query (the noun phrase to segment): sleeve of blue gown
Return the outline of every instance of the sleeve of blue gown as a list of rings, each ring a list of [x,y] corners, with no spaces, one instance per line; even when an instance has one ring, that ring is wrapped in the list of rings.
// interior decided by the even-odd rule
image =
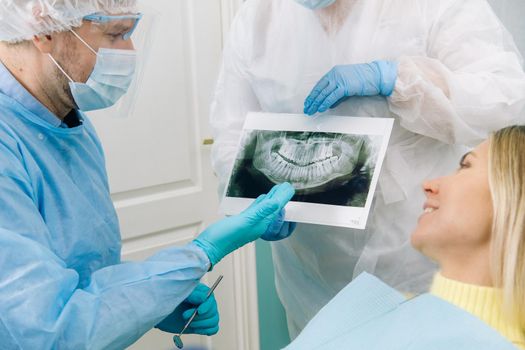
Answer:
[[[43,246],[14,232],[0,229],[0,301],[0,338],[7,349],[123,349],[134,342],[168,315],[190,294],[209,267],[208,259],[200,249],[192,244],[164,251],[141,263],[125,263],[104,268],[93,273],[89,286],[78,289],[78,274],[65,266],[64,262]]]
[[[53,239],[33,199],[31,180],[25,174],[22,164],[15,155],[10,154],[9,147],[4,148],[0,146],[0,340],[2,349],[122,349],[133,343],[167,316],[189,295],[209,268],[209,259],[203,251],[193,244],[164,250],[145,261],[136,263],[124,263],[103,268],[93,273],[87,286],[80,287],[78,273],[72,269],[50,249]]]

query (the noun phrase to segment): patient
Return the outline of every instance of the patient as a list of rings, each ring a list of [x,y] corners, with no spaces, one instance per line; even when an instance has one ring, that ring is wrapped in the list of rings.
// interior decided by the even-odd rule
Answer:
[[[440,272],[436,274],[430,293],[408,299],[371,275],[363,274],[351,283],[320,311],[299,336],[287,349],[379,349],[383,350],[402,349],[525,349],[525,126],[515,126],[500,130],[461,159],[459,169],[453,174],[423,183],[426,196],[422,214],[412,235],[412,246],[439,264]]]

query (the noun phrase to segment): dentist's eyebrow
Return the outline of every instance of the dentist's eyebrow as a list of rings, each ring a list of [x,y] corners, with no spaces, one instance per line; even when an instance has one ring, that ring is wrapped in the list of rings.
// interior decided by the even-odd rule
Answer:
[[[128,23],[115,23],[107,27],[107,32],[111,32],[115,33],[122,32],[127,32],[132,29],[133,25]]]

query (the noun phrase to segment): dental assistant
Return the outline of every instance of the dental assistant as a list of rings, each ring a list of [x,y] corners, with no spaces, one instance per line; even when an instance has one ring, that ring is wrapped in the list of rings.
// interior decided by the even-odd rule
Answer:
[[[465,152],[465,145],[472,146],[485,139],[489,132],[509,125],[525,123],[525,77],[521,58],[511,37],[485,0],[249,0],[244,3],[231,27],[231,37],[224,50],[224,60],[210,117],[215,139],[212,155],[213,165],[223,187],[234,159],[244,120],[248,110],[272,113],[320,114],[316,122],[323,123],[323,114],[351,117],[388,117],[396,119],[365,230],[350,229],[298,223],[295,234],[288,240],[272,244],[277,292],[285,308],[291,337],[295,337],[317,311],[354,278],[365,271],[375,275],[397,289],[414,293],[425,291],[434,274],[435,266],[410,246],[409,233],[420,212],[419,204],[423,197],[418,185],[425,179],[443,175],[455,168],[457,159]],[[330,167],[324,167],[320,177],[331,179]],[[313,154],[304,154],[301,162],[315,162]],[[287,164],[293,169],[296,158]]]
[[[127,90],[134,76],[136,57],[131,37],[141,18],[135,0],[0,0],[0,332],[0,349],[124,349],[154,327],[173,333],[179,332],[196,307],[200,311],[187,332],[208,335],[218,332],[219,315],[215,298],[205,299],[209,288],[199,283],[200,278],[230,252],[258,238],[277,240],[288,236],[294,227],[283,221],[284,207],[295,192],[289,184],[276,185],[269,193],[258,198],[251,207],[239,215],[222,220],[208,228],[189,244],[164,250],[142,262],[124,263],[120,261],[121,243],[117,217],[110,196],[103,151],[95,130],[84,112],[113,106]]]

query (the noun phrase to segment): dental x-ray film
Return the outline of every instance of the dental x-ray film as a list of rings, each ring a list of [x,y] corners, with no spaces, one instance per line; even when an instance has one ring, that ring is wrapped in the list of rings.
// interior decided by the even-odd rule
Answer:
[[[372,118],[325,116],[314,118],[302,115],[261,113],[249,113],[246,119],[238,151],[225,192],[221,207],[225,214],[234,215],[239,213],[250,205],[259,195],[267,193],[274,185],[288,181],[294,186],[296,193],[286,208],[286,221],[365,229],[373,197],[393,126],[393,118]]]

